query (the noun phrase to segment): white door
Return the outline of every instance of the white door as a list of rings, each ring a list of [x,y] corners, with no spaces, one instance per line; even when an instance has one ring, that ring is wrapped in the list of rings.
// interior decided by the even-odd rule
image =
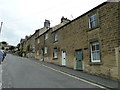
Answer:
[[[62,51],[62,65],[66,65],[66,51]]]

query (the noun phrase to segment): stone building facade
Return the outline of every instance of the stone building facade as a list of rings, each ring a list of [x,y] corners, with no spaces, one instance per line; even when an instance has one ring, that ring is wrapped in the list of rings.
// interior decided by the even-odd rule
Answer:
[[[36,59],[38,59],[42,61],[48,61],[49,62],[51,57],[52,60],[50,51],[52,50],[51,45],[52,47],[53,39],[50,37],[52,36],[52,32],[57,29],[69,22],[69,21],[71,21],[66,18],[62,17],[61,19],[61,23],[53,27],[50,27],[50,23],[47,19],[46,21],[45,19],[44,26],[44,27],[38,30],[40,31],[38,32],[39,34],[35,39],[35,44],[36,42],[35,46],[36,44],[36,55],[35,53]],[[47,23],[46,24],[47,21],[49,22]]]
[[[66,66],[77,70],[82,70],[89,73],[106,77],[114,79],[120,80],[119,75],[119,69],[118,65],[119,60],[117,58],[119,57],[116,55],[117,49],[115,52],[115,48],[118,48],[120,45],[120,36],[119,23],[118,23],[120,18],[118,13],[119,11],[119,3],[115,3],[111,2],[111,3],[106,2],[98,6],[84,14],[70,22],[54,30],[52,29],[48,32],[52,34],[51,35],[49,38],[50,41],[49,42],[48,57],[45,56],[45,61],[60,65]],[[56,35],[57,33],[57,37]]]
[[[35,51],[36,56],[35,54],[36,58],[37,59],[38,59],[42,61],[43,61],[44,56],[43,58],[44,54],[44,35],[42,33],[38,35],[35,39],[35,46],[36,44],[35,49],[36,53]],[[40,31],[42,31],[43,29],[43,31],[48,29],[47,28],[43,28],[41,29],[40,29],[38,33],[40,33]]]
[[[20,40],[20,44],[19,48],[22,55],[21,56],[32,58],[35,58],[35,38],[37,35],[37,31],[39,30],[36,30],[34,34],[29,36],[25,36],[25,38]]]
[[[50,21],[49,20],[45,20],[44,25],[44,27],[38,30],[37,35],[35,38],[35,52],[36,50],[35,54],[35,58],[40,60],[43,61],[44,61],[44,52],[45,42],[45,38],[44,33],[48,31],[50,28]]]
[[[44,24],[44,27],[40,29],[36,32],[35,43],[35,58],[39,59],[39,60],[48,62],[71,68],[78,70],[81,70],[92,74],[101,76],[117,80],[120,80],[120,72],[119,74],[120,68],[120,35],[119,22],[120,18],[119,13],[120,11],[119,2],[105,2],[100,5],[96,7],[82,15],[71,21],[65,18],[62,18],[60,24],[53,27],[50,27],[50,23],[46,20]]]

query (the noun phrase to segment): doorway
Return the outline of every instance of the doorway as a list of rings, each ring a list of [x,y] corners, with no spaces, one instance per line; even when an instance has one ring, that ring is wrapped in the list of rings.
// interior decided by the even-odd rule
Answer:
[[[62,63],[61,63],[64,67],[66,64],[66,51],[62,51]]]
[[[82,50],[77,50],[75,51],[76,59],[76,70],[83,70],[82,59],[83,59],[83,55]]]

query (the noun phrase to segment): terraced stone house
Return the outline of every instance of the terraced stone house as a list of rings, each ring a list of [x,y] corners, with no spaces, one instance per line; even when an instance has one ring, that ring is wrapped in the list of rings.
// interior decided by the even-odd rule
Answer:
[[[82,70],[82,71],[101,76],[118,80],[120,80],[119,75],[120,75],[119,70],[120,72],[119,64],[120,66],[120,38],[119,19],[120,21],[119,10],[120,12],[119,3],[117,2],[106,2],[96,7],[82,15],[75,19],[60,27],[53,30],[52,28],[49,32],[48,30],[49,35],[48,40],[49,40],[49,44],[46,43],[44,47],[45,47],[45,54],[44,58],[46,58],[45,61],[64,66],[72,68],[78,70]],[[46,50],[47,48],[47,52]]]
[[[48,62],[63,66],[65,66],[76,70],[80,70],[84,72],[87,72],[92,74],[97,75],[116,80],[120,80],[120,3],[118,2],[105,2],[100,5],[87,12],[82,15],[71,21],[65,18],[62,18],[60,24],[53,27],[50,27],[50,23],[47,19],[45,22],[44,27],[38,30],[35,39],[35,58],[39,59],[39,60]]]

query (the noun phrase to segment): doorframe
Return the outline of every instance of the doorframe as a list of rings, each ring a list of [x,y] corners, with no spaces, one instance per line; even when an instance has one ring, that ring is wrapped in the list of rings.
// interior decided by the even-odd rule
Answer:
[[[66,66],[66,51],[67,50],[62,50],[62,54],[61,61],[61,65],[64,66]],[[63,51],[65,52],[65,65],[63,65],[62,61],[63,63]]]
[[[75,69],[78,70],[82,70],[82,72],[84,68],[83,59],[83,50],[81,49],[76,49],[75,52]],[[77,61],[76,52],[78,51],[82,51],[82,60],[81,61],[82,65],[82,69],[77,69]]]
[[[44,61],[44,48],[42,48],[41,51],[41,61]]]

